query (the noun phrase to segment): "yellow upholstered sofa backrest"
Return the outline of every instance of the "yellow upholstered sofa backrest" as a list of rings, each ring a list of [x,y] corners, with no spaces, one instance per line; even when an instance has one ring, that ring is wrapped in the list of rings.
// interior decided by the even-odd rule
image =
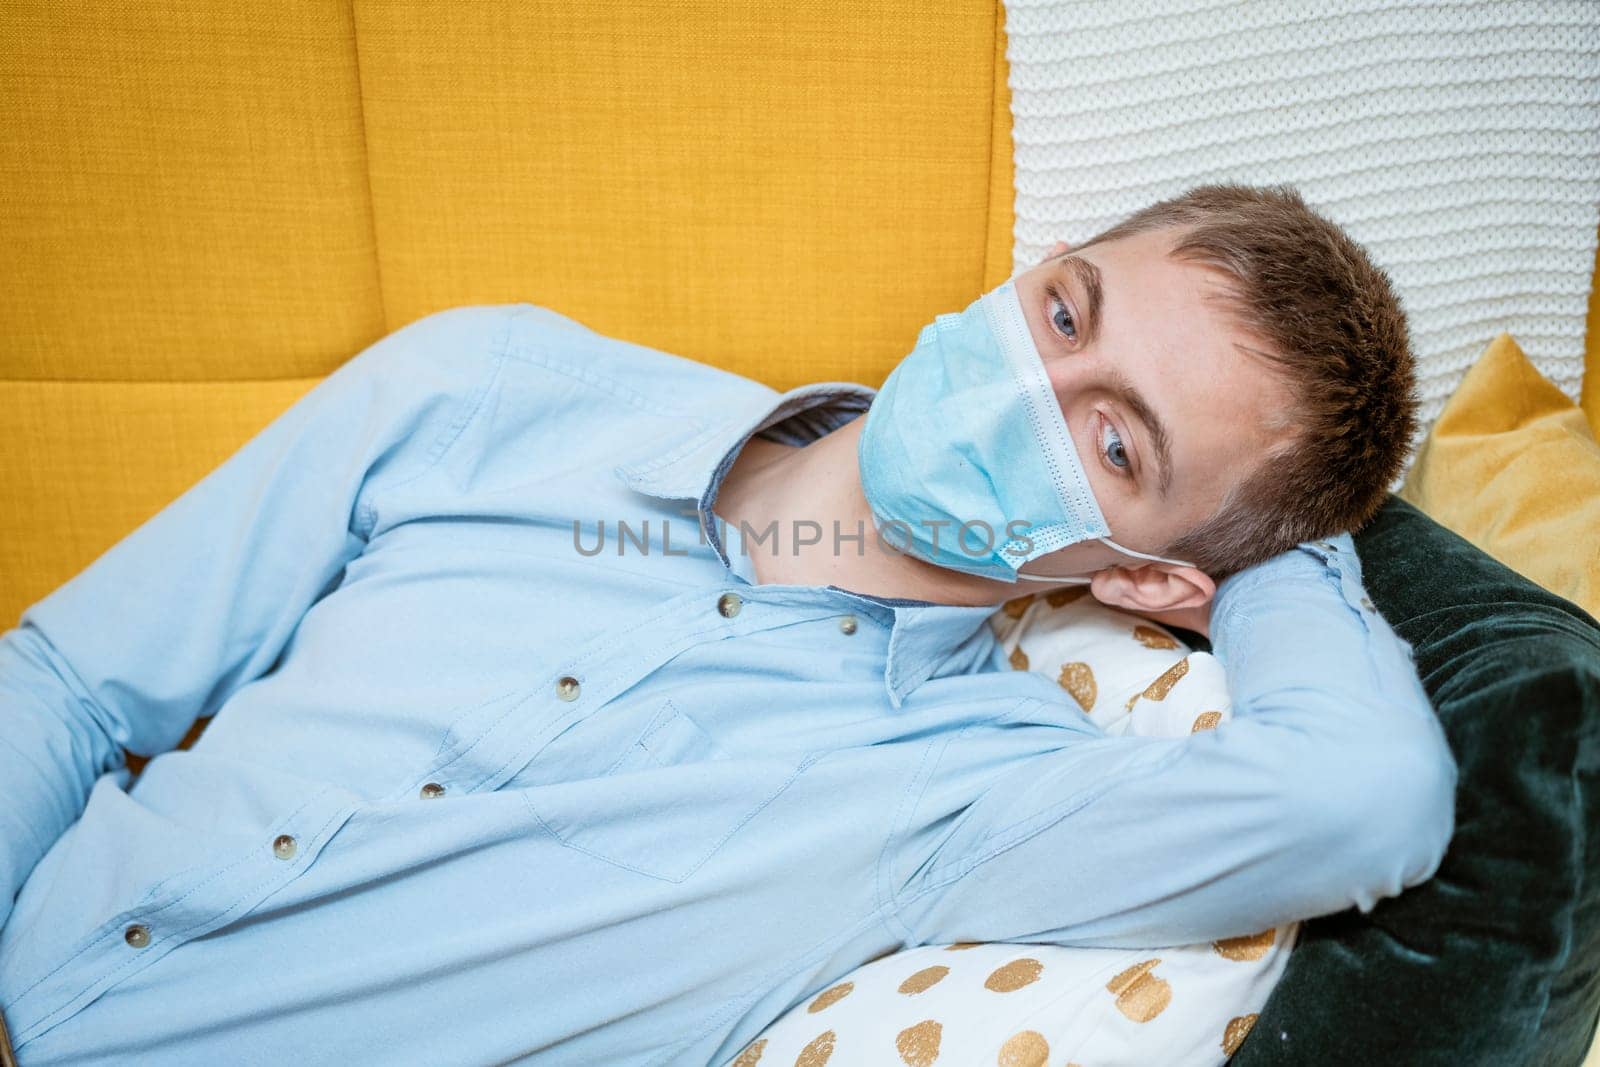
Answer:
[[[961,307],[1011,273],[1011,161],[1001,8],[998,2],[786,5],[720,0],[600,0],[559,4],[288,0],[273,4],[150,4],[8,2],[0,91],[8,161],[1,171],[0,404],[0,628],[192,484],[340,363],[380,337],[430,312],[460,304],[527,302],[550,306],[600,331],[716,364],[784,388],[809,380],[880,381],[933,315]]]
[[[755,0],[594,0],[566,3],[326,0],[170,5],[11,0],[0,68],[7,164],[0,168],[0,405],[0,628],[205,474],[335,367],[380,337],[430,312],[461,304],[528,302],[550,306],[600,331],[712,363],[784,388],[809,380],[847,379],[877,385],[934,314],[959,309],[1011,273],[1012,152],[1001,3],[773,5]]]

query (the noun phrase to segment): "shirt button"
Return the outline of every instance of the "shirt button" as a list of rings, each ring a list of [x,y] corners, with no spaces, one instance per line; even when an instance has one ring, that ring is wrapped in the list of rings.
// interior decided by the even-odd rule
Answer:
[[[857,632],[858,626],[856,618],[852,615],[847,615],[840,618],[838,625],[842,633],[846,635],[851,635]]]
[[[273,850],[276,857],[285,860],[292,859],[296,852],[297,845],[294,837],[287,834],[281,834],[273,841]]]
[[[423,785],[420,790],[420,797],[424,799],[432,799],[442,796],[446,791],[444,786],[435,782],[430,782]]]
[[[1366,596],[1362,596],[1360,599],[1360,603],[1362,607],[1369,611],[1374,611],[1375,609],[1372,601]]]
[[[733,618],[740,612],[742,605],[742,598],[736,594],[732,592],[721,595],[717,602],[717,609],[724,618]]]
[[[573,676],[562,676],[556,684],[556,693],[561,700],[570,702],[578,698],[580,691],[580,682]]]
[[[126,943],[132,947],[139,948],[147,946],[151,940],[148,929],[144,924],[130,924],[125,930],[124,935]]]

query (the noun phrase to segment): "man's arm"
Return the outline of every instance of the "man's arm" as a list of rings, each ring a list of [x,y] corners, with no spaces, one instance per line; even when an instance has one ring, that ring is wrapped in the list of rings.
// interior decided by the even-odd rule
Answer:
[[[1326,563],[1304,545],[1227,579],[1218,588],[1210,640],[1229,677],[1234,717],[1216,728],[1180,737],[1082,736],[1004,776],[957,817],[945,841],[899,888],[900,919],[917,942],[1014,941],[1107,947],[1159,947],[1235,937],[1356,906],[1363,910],[1434,875],[1453,836],[1457,766],[1405,643],[1379,614],[1365,607],[1354,546],[1347,534],[1327,542],[1338,549]]]
[[[465,427],[494,381],[515,305],[456,308],[426,317],[378,341],[329,375],[205,477],[53,592],[24,610],[18,626],[0,634],[0,907],[2,927],[18,890],[43,854],[81,813],[96,778],[123,765],[123,747],[145,754],[170,750],[198,717],[213,715],[235,690],[271,669],[306,610],[335,584],[347,562],[362,552],[374,521],[372,492],[415,476],[438,460]]]

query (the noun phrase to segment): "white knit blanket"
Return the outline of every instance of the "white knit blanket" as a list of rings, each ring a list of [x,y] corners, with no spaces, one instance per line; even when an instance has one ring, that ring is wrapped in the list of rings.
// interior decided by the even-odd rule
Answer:
[[[1056,240],[1079,242],[1142,206],[1204,181],[1286,182],[1364,245],[1394,281],[1409,316],[1419,367],[1422,425],[1413,450],[1466,370],[1499,330],[1511,331],[1538,369],[1576,401],[1583,372],[1586,307],[1600,217],[1600,0],[1429,0],[1411,3],[1353,0],[1006,0],[1007,52],[1014,124],[1016,209],[1014,271],[1034,266]]]

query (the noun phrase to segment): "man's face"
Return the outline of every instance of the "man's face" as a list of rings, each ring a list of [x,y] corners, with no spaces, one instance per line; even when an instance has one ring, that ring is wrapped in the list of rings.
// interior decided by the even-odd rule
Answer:
[[[1167,257],[1171,233],[1159,229],[1053,256],[1015,278],[1016,290],[1090,484],[1116,543],[1152,554],[1211,515],[1230,486],[1252,471],[1270,445],[1292,433],[1290,393],[1261,361],[1234,346],[1253,342],[1213,301],[1223,282],[1213,269]],[[1115,564],[1140,564],[1093,540],[1061,549],[1023,568],[1028,574],[1081,575]],[[1139,416],[1136,403],[1123,395],[1119,375],[1165,430],[1170,471],[1164,493],[1157,429]],[[1098,275],[1099,299],[1094,300],[1090,273]]]

